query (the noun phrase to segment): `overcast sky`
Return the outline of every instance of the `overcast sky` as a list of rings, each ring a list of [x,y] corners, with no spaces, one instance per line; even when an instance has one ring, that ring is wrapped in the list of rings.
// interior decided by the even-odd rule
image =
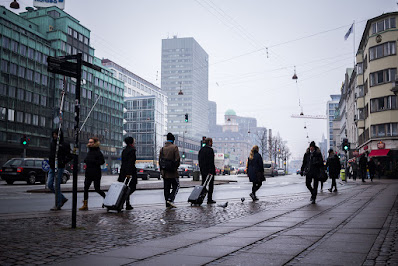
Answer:
[[[95,0],[65,0],[65,11],[80,21],[80,23],[91,30],[91,44],[95,49],[95,55],[100,58],[109,58],[150,82],[160,86],[161,66],[161,40],[176,35],[180,37],[193,37],[209,55],[209,100],[217,102],[217,118],[219,124],[223,123],[224,114],[227,109],[234,109],[238,116],[257,117],[258,125],[272,129],[275,136],[278,132],[282,139],[286,141],[294,157],[301,158],[308,144],[308,140],[321,141],[322,135],[326,136],[326,120],[315,120],[291,118],[292,114],[298,115],[302,111],[307,115],[326,115],[326,103],[330,98],[329,94],[339,94],[346,69],[354,66],[354,46],[356,51],[367,20],[384,13],[397,11],[396,0],[296,0],[286,1],[248,0],[122,0],[115,1]],[[345,41],[344,36],[350,27],[355,20],[354,33]],[[23,8],[33,2],[28,0],[18,0]],[[295,65],[298,78],[297,83],[292,79]],[[0,0],[1,5],[5,5],[11,1]]]

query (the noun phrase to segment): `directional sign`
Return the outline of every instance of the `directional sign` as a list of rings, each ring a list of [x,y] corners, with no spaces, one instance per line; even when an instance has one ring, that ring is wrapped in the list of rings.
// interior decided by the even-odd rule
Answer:
[[[42,163],[42,170],[46,172],[48,172],[50,168],[49,161],[47,160],[43,160]]]
[[[77,63],[66,61],[70,58],[64,57],[53,57],[49,56],[47,59],[48,67],[48,71],[54,73],[63,75],[77,78],[81,70],[80,65],[79,67]]]

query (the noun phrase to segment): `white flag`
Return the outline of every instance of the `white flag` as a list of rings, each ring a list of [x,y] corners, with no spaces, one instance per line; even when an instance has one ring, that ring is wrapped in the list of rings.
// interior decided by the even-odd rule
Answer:
[[[347,32],[344,37],[344,40],[347,40],[353,29],[353,23]]]

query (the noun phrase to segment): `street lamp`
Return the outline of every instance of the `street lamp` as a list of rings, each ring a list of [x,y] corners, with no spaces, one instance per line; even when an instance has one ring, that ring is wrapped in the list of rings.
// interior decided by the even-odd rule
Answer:
[[[178,95],[183,95],[182,88],[181,90],[181,85],[182,83],[180,81],[180,89],[178,93]]]

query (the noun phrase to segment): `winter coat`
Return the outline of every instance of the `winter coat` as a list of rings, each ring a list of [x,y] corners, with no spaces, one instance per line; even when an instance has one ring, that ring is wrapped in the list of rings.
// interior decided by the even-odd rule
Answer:
[[[100,143],[98,142],[96,143],[95,143],[93,147],[89,147],[89,150],[85,159],[84,158],[84,162],[86,165],[85,177],[90,178],[101,178],[101,167],[105,162],[104,157],[101,151],[100,150]]]
[[[70,151],[70,147],[69,143],[64,142],[63,132],[61,130],[60,133],[60,138],[58,152],[57,161],[58,159],[58,168],[65,168],[65,165],[71,160],[72,160],[73,156]],[[55,158],[56,152],[57,140],[52,139],[50,146],[50,150],[49,163],[51,168],[55,170]],[[58,128],[51,133],[55,133],[58,134]]]
[[[199,152],[198,154],[198,158],[200,170],[203,178],[206,178],[208,174],[216,175],[215,170],[214,153],[213,149],[208,145],[207,145],[203,147],[202,147]]]
[[[123,183],[127,175],[130,175],[132,179],[129,183],[137,183],[137,170],[135,165],[136,161],[136,149],[135,147],[131,145],[127,145],[123,151],[121,157],[121,167],[119,176],[118,181]]]
[[[311,153],[309,148],[307,148],[307,150],[305,154],[304,155],[301,170],[303,172],[307,175],[311,175],[316,177],[320,177],[320,172],[324,167],[322,155],[319,148],[315,146],[315,149],[313,153]]]
[[[366,171],[367,167],[367,158],[363,155],[362,154],[359,160],[359,169],[362,171]]]
[[[339,158],[338,157],[336,154],[332,154],[334,155],[328,157],[326,164],[326,168],[327,166],[329,169],[329,174],[330,178],[337,178],[339,175],[341,167]]]
[[[376,165],[374,161],[373,160],[372,158],[368,163],[368,166],[370,174],[375,174],[376,170]]]
[[[253,159],[252,160],[248,159],[248,174],[250,182],[254,182],[256,183],[261,182],[265,180],[264,175],[264,171],[263,160],[260,154],[256,151],[254,151]],[[257,173],[262,173],[262,176],[260,181],[258,178]]]
[[[164,146],[161,150],[159,154],[159,160],[161,157],[165,159],[174,161],[175,170],[171,171],[163,170],[162,168],[161,173],[163,178],[178,178],[179,174],[177,170],[180,165],[180,159],[179,150],[177,146],[170,142],[165,142]],[[163,157],[162,155],[163,152]],[[160,161],[159,164],[160,166]]]

